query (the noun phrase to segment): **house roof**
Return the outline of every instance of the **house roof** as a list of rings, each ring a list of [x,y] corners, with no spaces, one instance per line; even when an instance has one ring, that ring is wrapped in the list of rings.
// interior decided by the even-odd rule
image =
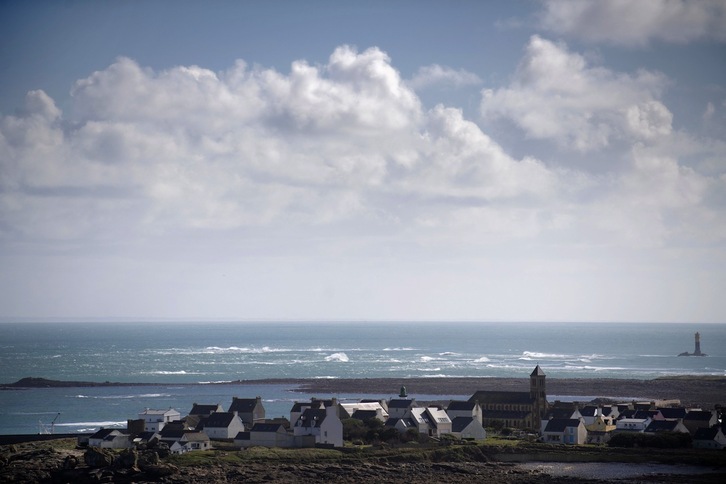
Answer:
[[[408,428],[415,427],[415,423],[412,419],[408,418],[390,418],[386,420],[384,425],[387,427],[394,427],[400,422],[404,428]]]
[[[710,411],[698,411],[694,410],[687,413],[683,420],[694,421],[710,421],[713,417],[713,413]]]
[[[391,399],[388,404],[389,409],[394,408],[404,408],[402,409],[408,408],[413,405],[414,401],[413,399]]]
[[[143,410],[145,411],[139,412],[139,415],[164,415],[179,414],[179,412],[178,411],[171,408],[165,410],[161,409],[153,409],[147,408]]]
[[[551,408],[547,413],[547,419],[558,418],[570,418],[574,412],[574,408]]]
[[[467,428],[475,419],[472,417],[457,417],[452,420],[452,432],[461,432]]]
[[[251,413],[259,402],[258,398],[241,398],[233,397],[232,402],[227,412],[232,412],[236,411],[239,413]]]
[[[250,440],[251,436],[249,431],[242,431],[244,432],[239,432],[234,438],[234,440]]]
[[[109,435],[114,432],[118,432],[119,430],[118,429],[106,428],[102,428],[88,438],[93,439],[104,439]]]
[[[674,431],[676,427],[679,423],[677,420],[653,420],[645,429],[644,431],[649,433],[662,432],[670,432]]]
[[[204,423],[204,428],[228,428],[234,419],[239,417],[233,413],[229,412],[215,412],[208,417]]]
[[[686,416],[687,412],[685,408],[681,407],[675,408],[660,408],[659,410],[665,419],[682,419]]]
[[[165,426],[159,433],[162,439],[176,439],[181,438],[184,434],[184,429],[180,428],[170,427]]]
[[[191,431],[193,432],[185,432],[183,438],[188,442],[207,442],[210,440],[208,435],[203,432]]]
[[[546,376],[542,369],[541,369],[539,365],[536,365],[535,369],[533,371],[530,375],[531,376]]]
[[[456,411],[470,411],[474,409],[477,404],[477,401],[469,401],[453,400],[448,404],[447,410]]]
[[[208,415],[219,410],[219,405],[211,404],[200,404],[194,403],[192,409],[189,413],[189,415]]]
[[[579,409],[580,414],[584,417],[591,417],[595,416],[597,411],[598,407],[590,405],[589,405]]]
[[[311,408],[305,410],[299,418],[298,425],[304,427],[319,427],[325,419],[327,415],[327,411],[324,409],[309,409]]]
[[[577,427],[581,424],[581,420],[577,419],[551,419],[547,424],[545,428],[545,432],[564,432],[566,428],[571,427]]]
[[[478,402],[481,406],[488,404],[532,404],[534,401],[529,392],[501,391],[478,391],[468,400]]]
[[[273,433],[278,432],[281,427],[285,430],[283,425],[279,423],[255,423],[252,427],[250,431],[253,432],[266,432]]]
[[[716,427],[705,428],[700,428],[696,430],[696,432],[693,437],[693,440],[705,440],[710,441],[715,439],[720,429]]]
[[[360,409],[355,411],[354,411],[350,418],[352,418],[363,421],[373,419],[371,418],[376,418],[378,414],[375,410],[368,410]]]

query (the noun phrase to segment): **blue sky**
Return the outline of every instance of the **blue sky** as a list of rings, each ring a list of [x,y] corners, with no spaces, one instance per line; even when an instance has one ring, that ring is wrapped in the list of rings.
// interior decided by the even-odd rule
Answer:
[[[149,2],[1,2],[0,11],[0,318],[89,318],[564,321],[671,321],[724,322],[726,278],[726,3],[715,1],[348,2]]]

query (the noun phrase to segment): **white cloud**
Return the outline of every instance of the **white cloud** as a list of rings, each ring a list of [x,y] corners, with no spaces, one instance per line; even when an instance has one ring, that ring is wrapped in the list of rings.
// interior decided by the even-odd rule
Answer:
[[[462,69],[456,70],[449,67],[434,64],[429,66],[421,67],[408,83],[413,89],[424,89],[433,85],[448,85],[456,87],[481,84],[482,80],[475,74]]]
[[[720,0],[701,0],[697,1],[677,0],[651,0],[641,1],[619,0],[582,0],[574,2],[567,0],[545,0],[541,20],[542,26],[556,33],[579,38],[592,42],[603,42],[617,45],[632,46],[643,46],[654,40],[676,43],[682,43],[710,39],[722,42],[726,40],[726,3]]]
[[[325,66],[313,66],[301,61],[293,63],[289,75],[263,68],[249,69],[242,60],[227,72],[215,73],[193,65],[156,72],[126,58],[75,83],[68,120],[43,91],[30,92],[25,113],[2,117],[2,151],[7,154],[2,178],[7,238],[14,233],[53,239],[102,239],[126,228],[131,236],[143,237],[191,229],[233,229],[268,226],[299,227],[352,222],[367,224],[414,223],[417,214],[386,203],[393,196],[489,200],[552,196],[558,177],[533,157],[515,161],[458,110],[439,106],[425,113],[416,95],[402,80],[385,53],[375,48],[359,53],[345,45],[335,50]],[[101,204],[88,194],[113,193],[114,197]]]
[[[642,70],[633,75],[617,73],[603,67],[589,66],[581,55],[569,51],[565,45],[552,42],[537,36],[532,36],[510,86],[494,90],[484,89],[480,112],[486,118],[504,117],[511,120],[532,138],[555,140],[561,147],[586,152],[606,147],[615,139],[632,137],[650,139],[671,133],[672,113],[657,99],[668,82],[663,75]]]

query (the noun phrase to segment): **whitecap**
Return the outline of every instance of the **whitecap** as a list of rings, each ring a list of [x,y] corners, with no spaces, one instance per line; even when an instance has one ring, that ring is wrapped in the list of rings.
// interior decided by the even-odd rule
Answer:
[[[488,358],[486,357],[481,357],[472,361],[475,363],[483,363],[492,361]]]
[[[326,357],[325,356],[325,361],[348,362],[349,360],[348,356],[344,353],[342,352],[338,352],[340,353],[334,353]]]
[[[125,421],[101,421],[97,422],[79,422],[59,423],[55,423],[54,426],[59,427],[81,427],[79,426],[88,427],[92,427],[96,428],[101,427],[121,427],[126,425],[128,423]]]

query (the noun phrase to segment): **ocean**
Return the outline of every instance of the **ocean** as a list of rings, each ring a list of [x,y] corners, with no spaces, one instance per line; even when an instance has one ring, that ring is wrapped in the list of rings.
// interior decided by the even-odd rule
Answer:
[[[262,395],[268,418],[287,415],[293,402],[313,396],[296,392],[291,384],[212,385],[208,383],[277,378],[311,379],[318,378],[393,378],[391,393],[380,397],[391,398],[406,378],[485,377],[526,377],[538,363],[550,378],[623,378],[650,379],[667,375],[726,375],[726,324],[526,323],[416,322],[196,322],[127,323],[0,323],[0,383],[10,383],[29,376],[60,380],[149,384],[142,386],[0,390],[0,434],[37,433],[49,430],[54,419],[54,432],[92,431],[104,426],[120,426],[145,408],[175,408],[185,415],[194,403],[221,403],[226,409],[233,396],[248,398]],[[694,332],[701,333],[701,349],[708,357],[677,357],[681,352],[694,350]],[[357,400],[365,395],[344,394],[334,395],[343,400]],[[443,399],[439,396],[415,395],[420,400]],[[449,395],[445,398],[466,398],[470,395]]]

